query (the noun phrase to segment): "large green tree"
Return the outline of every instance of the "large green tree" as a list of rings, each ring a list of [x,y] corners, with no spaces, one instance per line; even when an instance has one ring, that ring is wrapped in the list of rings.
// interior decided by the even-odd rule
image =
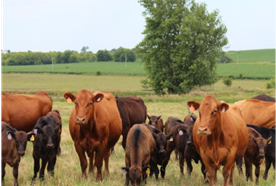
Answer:
[[[119,48],[114,52],[113,59],[116,62],[125,62],[126,58],[128,62],[135,62],[136,58],[135,54],[134,53],[132,50],[120,47],[121,48]]]
[[[145,37],[137,46],[137,53],[141,56],[145,66],[150,85],[157,94],[163,94],[167,92],[170,94],[179,94],[188,93],[195,86],[201,86],[207,84],[211,84],[215,82],[215,74],[216,60],[220,55],[223,46],[227,45],[228,41],[225,35],[227,28],[222,22],[217,10],[210,13],[207,11],[206,4],[198,4],[193,1],[183,0],[139,0],[140,4],[145,8],[144,14],[146,19],[146,26],[143,33]]]

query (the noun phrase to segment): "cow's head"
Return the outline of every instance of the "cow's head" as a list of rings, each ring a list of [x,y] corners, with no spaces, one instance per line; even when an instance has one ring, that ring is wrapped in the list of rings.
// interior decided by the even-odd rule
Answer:
[[[167,142],[169,140],[172,138],[173,138],[173,134],[166,135],[161,132],[162,133],[154,134],[153,132],[153,134],[155,141],[155,149],[158,153],[158,156],[162,159],[164,159],[166,154]]]
[[[7,131],[6,133],[8,140],[15,140],[16,147],[18,154],[18,156],[22,156],[21,157],[25,155],[25,152],[27,144],[27,133],[23,131],[15,131],[17,132],[11,131]]]
[[[147,116],[149,120],[148,124],[153,126],[156,127],[158,120],[162,119],[161,118],[161,116],[151,116],[147,115]]]
[[[184,120],[184,124],[185,123],[190,126],[193,126],[197,118],[197,116],[193,113],[192,113],[188,115],[184,118],[183,122]]]
[[[198,121],[199,122],[198,129],[197,133],[201,135],[211,135],[214,129],[217,128],[221,121],[221,112],[224,112],[228,110],[229,106],[227,103],[217,101],[214,97],[209,95],[210,96],[205,96],[205,98],[200,102],[192,101],[188,101],[187,104],[190,108],[191,113],[192,112],[196,110],[200,111],[199,112],[199,116]]]
[[[265,157],[265,153],[269,144],[271,144],[271,139],[272,137],[267,138],[269,139],[265,139],[261,137],[256,137],[252,136],[253,140],[253,141],[256,145],[258,149],[259,153],[258,151],[259,155],[259,158],[263,159]]]
[[[64,97],[69,103],[74,102],[75,104],[75,109],[76,115],[75,124],[82,125],[88,124],[88,121],[91,119],[89,118],[93,118],[94,110],[94,104],[101,101],[103,99],[104,95],[105,94],[99,93],[98,93],[95,95],[88,91],[84,89],[83,89],[75,95],[69,92],[64,93]]]
[[[193,146],[193,135],[192,130],[193,132],[193,126],[192,126],[188,128],[187,132],[188,136],[187,143],[188,146]]]
[[[141,168],[140,166],[135,165],[129,168],[130,167],[123,167],[122,169],[126,171],[127,175],[131,182],[133,186],[140,185],[141,182],[143,178],[143,174],[145,174],[147,169],[150,167],[146,166],[145,166]]]

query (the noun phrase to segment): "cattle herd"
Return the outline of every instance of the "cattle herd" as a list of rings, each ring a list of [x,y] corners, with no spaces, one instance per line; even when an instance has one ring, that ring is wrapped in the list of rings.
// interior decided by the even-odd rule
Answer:
[[[171,116],[164,123],[160,115],[148,115],[146,106],[143,100],[138,96],[115,97],[111,93],[93,92],[84,89],[75,94],[68,92],[63,94],[68,103],[74,103],[69,120],[69,131],[79,158],[81,170],[83,177],[87,178],[87,159],[89,159],[88,173],[93,171],[95,165],[97,171],[96,180],[103,180],[102,167],[104,161],[106,174],[109,175],[109,158],[114,147],[122,134],[122,146],[125,151],[125,167],[122,167],[122,173],[126,176],[125,184],[140,185],[141,181],[146,183],[147,177],[154,175],[157,181],[159,176],[165,179],[166,169],[172,152],[175,151],[175,157],[179,162],[180,174],[184,174],[183,167],[186,160],[188,175],[193,172],[192,159],[196,163],[201,162],[202,181],[214,186],[217,179],[217,172],[222,166],[222,173],[224,180],[223,185],[233,184],[233,172],[236,164],[239,173],[243,174],[242,166],[244,161],[246,180],[253,180],[252,171],[252,163],[255,167],[255,183],[259,183],[260,165],[265,161],[265,172],[262,179],[266,179],[272,162],[275,170],[275,99],[265,95],[259,95],[255,97],[230,104],[217,100],[214,96],[208,95],[201,101],[187,101],[191,113],[182,119]],[[60,145],[62,129],[62,119],[58,110],[52,110],[52,100],[44,91],[33,95],[15,94],[2,93],[2,184],[4,180],[6,163],[13,167],[14,185],[18,185],[18,169],[21,157],[25,155],[25,150],[28,142],[33,144],[34,174],[32,180],[36,179],[39,171],[39,179],[43,180],[46,166],[49,174],[54,176],[54,170],[58,155],[62,152]],[[192,112],[198,111],[198,116]]]

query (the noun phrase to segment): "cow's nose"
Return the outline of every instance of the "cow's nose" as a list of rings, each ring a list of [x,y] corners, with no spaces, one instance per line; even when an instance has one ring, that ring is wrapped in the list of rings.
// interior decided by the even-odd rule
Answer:
[[[264,158],[264,155],[262,154],[259,155],[260,158]]]
[[[192,146],[192,141],[188,140],[187,143],[187,145]]]
[[[207,131],[207,127],[199,127],[198,130],[198,132],[206,132]]]
[[[48,142],[47,147],[52,148],[54,146],[53,143],[49,143]]]
[[[18,155],[20,156],[24,156],[25,154],[25,152],[23,151],[18,151]]]
[[[85,117],[77,117],[76,119],[76,123],[85,123]]]

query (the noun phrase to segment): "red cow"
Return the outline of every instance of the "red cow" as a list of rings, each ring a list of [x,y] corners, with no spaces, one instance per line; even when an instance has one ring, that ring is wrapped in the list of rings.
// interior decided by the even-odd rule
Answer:
[[[14,94],[2,93],[2,121],[4,121],[16,129],[20,131],[30,132],[33,128],[40,117],[45,115],[52,110],[52,101],[50,97],[45,92],[41,92],[33,95],[18,94]]]
[[[222,171],[224,179],[224,186],[228,186],[228,178],[231,185],[233,182],[233,176],[234,166],[235,160],[243,156],[246,150],[248,143],[248,133],[247,129],[246,124],[242,118],[237,111],[233,109],[226,103],[220,102],[216,100],[213,96],[208,95],[200,102],[192,101],[188,101],[187,104],[190,108],[190,111],[199,110],[199,116],[196,121],[194,125],[193,132],[193,139],[194,145],[201,157],[206,169],[206,176],[209,180],[209,184],[212,186],[215,185],[216,175],[217,171],[222,164],[224,166]]]
[[[75,104],[70,116],[69,121],[69,130],[72,138],[74,142],[75,148],[78,154],[81,166],[83,176],[87,177],[86,176],[87,161],[85,153],[89,156],[90,163],[89,166],[89,172],[93,172],[94,165],[93,160],[95,151],[95,164],[97,168],[96,180],[102,180],[102,170],[103,158],[105,162],[105,171],[109,176],[109,170],[108,166],[110,153],[110,149],[113,148],[122,133],[122,123],[118,109],[116,103],[116,99],[112,94],[108,93],[102,93],[98,92],[93,94],[87,90],[83,89],[75,95],[69,92],[64,93],[64,98],[69,102],[74,102]]]
[[[164,126],[163,121],[161,117],[162,116],[156,116],[152,115],[152,116],[147,115],[147,116],[149,120],[148,124],[153,126],[163,132],[163,130]]]

